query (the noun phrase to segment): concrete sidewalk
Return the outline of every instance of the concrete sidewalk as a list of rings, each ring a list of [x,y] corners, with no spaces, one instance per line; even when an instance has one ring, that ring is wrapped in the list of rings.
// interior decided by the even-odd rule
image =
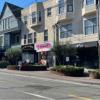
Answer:
[[[14,70],[0,69],[0,72],[3,72],[13,74],[23,75],[30,76],[34,76],[44,78],[56,79],[60,80],[69,81],[80,83],[88,84],[95,85],[100,85],[100,80],[98,79],[93,79],[90,77],[72,77],[61,75],[59,75],[50,71],[18,71]]]

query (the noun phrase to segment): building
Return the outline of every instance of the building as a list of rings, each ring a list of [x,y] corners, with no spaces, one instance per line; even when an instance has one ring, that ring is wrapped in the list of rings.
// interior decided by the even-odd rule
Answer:
[[[41,58],[45,56],[46,59],[49,59],[50,64],[52,64],[52,60],[53,58],[52,54],[51,49],[53,46],[55,34],[54,32],[55,30],[54,31],[54,26],[56,23],[56,7],[55,9],[56,5],[56,0],[48,0],[44,2],[40,2],[33,4],[26,8],[22,10],[22,18],[23,22],[22,35],[22,42],[23,58],[22,56],[24,62],[25,61],[29,61],[33,63],[37,63],[39,62]]]
[[[22,18],[23,22],[22,35],[22,39],[21,43],[22,43],[23,54],[23,58],[24,62],[25,60],[33,62],[37,62],[41,59],[41,55],[46,55],[47,58],[51,58],[52,53],[50,52],[52,47],[55,42],[56,41],[57,41],[63,44],[67,42],[65,41],[71,41],[72,45],[76,45],[74,46],[77,47],[78,51],[78,56],[80,64],[80,65],[89,66],[97,66],[98,62],[98,38],[97,25],[96,6],[96,0],[48,0],[44,2],[40,2],[33,4],[26,8],[22,10]]]
[[[13,4],[7,3],[7,1],[4,5],[4,6],[1,13],[0,20],[0,51],[2,51],[2,53],[8,48],[20,47],[21,49],[21,12],[22,8],[17,6]],[[2,55],[1,52],[0,55]]]

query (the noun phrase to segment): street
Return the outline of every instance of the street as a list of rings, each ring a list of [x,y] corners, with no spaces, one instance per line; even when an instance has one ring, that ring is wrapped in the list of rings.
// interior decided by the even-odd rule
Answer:
[[[79,83],[67,81],[57,80],[56,79],[44,78],[34,76],[30,76],[17,74],[10,73],[0,72],[0,100],[100,100],[100,86]]]

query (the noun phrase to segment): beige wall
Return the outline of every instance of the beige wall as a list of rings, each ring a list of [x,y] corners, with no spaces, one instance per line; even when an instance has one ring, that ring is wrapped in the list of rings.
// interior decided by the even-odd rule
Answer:
[[[32,25],[32,23],[31,16],[28,19],[28,25],[23,25],[22,32],[22,46],[23,44],[23,35],[25,34],[37,32],[37,43],[43,43],[44,41],[44,30],[47,29],[48,29],[49,36],[48,37],[48,41],[52,41],[53,43],[54,39],[54,31],[53,26],[58,22],[60,23],[59,26],[63,24],[72,23],[73,27],[73,33],[72,37],[67,38],[63,39],[60,39],[59,37],[60,42],[71,41],[73,44],[86,42],[97,41],[98,37],[97,33],[95,34],[88,35],[84,35],[83,26],[83,20],[91,16],[95,16],[96,14],[94,12],[95,12],[94,9],[90,9],[94,11],[93,12],[93,13],[87,12],[89,11],[83,9],[86,9],[86,7],[82,9],[82,0],[74,0],[74,12],[72,13],[66,13],[66,15],[61,15],[60,17],[57,13],[57,9],[56,4],[57,6],[57,0],[46,0],[48,1],[38,4],[33,4],[27,8],[23,10],[22,11],[22,16],[29,15],[27,16],[31,15],[31,13],[38,10],[43,10],[42,15],[42,19],[41,23],[36,23],[36,25]],[[47,16],[47,8],[50,8],[48,7],[52,7],[52,11],[51,9],[52,15],[48,17]],[[86,11],[87,11],[86,13],[89,13],[85,15],[87,16],[83,16],[83,12],[84,14],[85,12]],[[34,38],[34,35],[33,36]]]
[[[65,38],[61,39],[60,37],[60,42],[65,43],[67,41],[71,41],[72,44],[82,43],[87,42],[98,41],[98,34],[97,33],[93,34],[85,35],[84,32],[84,20],[85,20],[92,17],[96,16],[96,9],[92,7],[95,7],[95,5],[94,5],[87,7],[89,9],[86,9],[86,6],[83,7],[83,9],[82,8],[82,0],[74,0],[74,10],[72,19],[69,21],[67,21],[67,20],[61,23],[62,24],[72,23],[73,27],[72,25],[73,30],[73,34],[72,37]],[[82,10],[85,9],[86,12],[85,13],[84,10]],[[83,14],[83,12],[84,13],[84,17]],[[91,8],[91,12],[90,10]]]

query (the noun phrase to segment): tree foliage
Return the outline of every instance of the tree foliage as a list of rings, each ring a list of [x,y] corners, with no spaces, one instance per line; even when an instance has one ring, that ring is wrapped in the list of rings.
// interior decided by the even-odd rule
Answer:
[[[54,49],[52,49],[56,56],[57,60],[58,63],[61,64],[67,61],[65,61],[66,59],[66,57],[74,57],[77,53],[77,51],[75,47],[71,45],[71,43],[70,42],[66,42],[66,43],[62,45],[63,44],[58,44],[56,43],[53,48]]]
[[[21,59],[21,52],[22,54],[21,48],[9,48],[11,49],[7,49],[5,53],[5,55],[8,61],[12,64],[16,64],[18,61],[19,60]]]

